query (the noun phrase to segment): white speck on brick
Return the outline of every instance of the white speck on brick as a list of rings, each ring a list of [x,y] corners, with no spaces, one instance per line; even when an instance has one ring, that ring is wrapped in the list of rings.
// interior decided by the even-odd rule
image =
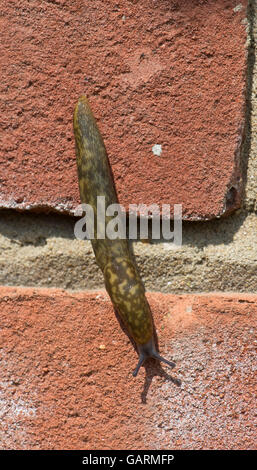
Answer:
[[[159,156],[161,155],[162,151],[162,146],[160,144],[156,144],[152,147],[152,151],[154,155]]]
[[[234,6],[233,10],[235,13],[241,11],[243,9],[243,5],[241,3],[239,4],[235,7]]]

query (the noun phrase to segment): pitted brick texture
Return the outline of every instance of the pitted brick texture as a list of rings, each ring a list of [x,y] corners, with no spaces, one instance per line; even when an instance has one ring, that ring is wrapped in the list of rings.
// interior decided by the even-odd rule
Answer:
[[[1,152],[0,207],[45,211],[49,209],[71,213],[79,202],[72,124],[72,116],[75,103],[80,94],[87,93],[105,140],[115,179],[120,203],[127,208],[129,204],[182,204],[184,219],[209,219],[231,211],[240,205],[241,195],[240,155],[244,124],[246,57],[246,0],[201,0],[161,1],[150,0],[119,2],[113,0],[40,2],[18,1],[2,4],[1,19],[1,115],[2,135]]]
[[[256,449],[256,331],[257,295],[182,295],[148,294],[158,336],[160,352],[177,363],[173,370],[150,359],[135,380],[131,373],[137,361],[137,354],[116,320],[110,301],[105,291],[70,293],[64,290],[47,289],[7,288],[2,287],[0,291],[1,363],[1,426],[0,437],[2,449],[218,449]]]

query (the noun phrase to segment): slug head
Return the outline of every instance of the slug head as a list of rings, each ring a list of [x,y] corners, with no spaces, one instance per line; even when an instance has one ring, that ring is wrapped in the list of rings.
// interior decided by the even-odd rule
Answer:
[[[174,368],[176,363],[169,361],[161,356],[159,354],[156,350],[153,338],[152,337],[148,343],[142,345],[138,345],[139,358],[137,366],[133,372],[133,376],[136,377],[140,368],[146,359],[150,357],[150,358],[154,358],[161,362],[167,363],[170,367]]]

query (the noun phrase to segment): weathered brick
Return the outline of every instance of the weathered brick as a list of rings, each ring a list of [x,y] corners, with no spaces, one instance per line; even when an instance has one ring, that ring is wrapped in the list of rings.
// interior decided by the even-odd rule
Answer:
[[[147,295],[152,309],[161,352],[177,363],[173,370],[150,359],[134,379],[131,373],[137,361],[137,354],[116,320],[111,303],[105,291],[71,293],[63,290],[0,287],[1,320],[0,352],[1,360],[1,449],[241,449],[256,449],[256,420],[255,411],[256,379],[255,371],[256,349],[254,330],[256,326],[256,295],[239,294],[205,295],[169,295],[154,293]]]
[[[184,219],[209,219],[231,211],[240,205],[242,185],[241,181],[240,158],[244,121],[246,58],[246,0],[206,0],[155,1],[149,0],[121,2],[110,0],[49,2],[19,0],[1,5],[1,38],[1,122],[3,129],[1,153],[0,207],[45,211],[50,209],[72,213],[79,200],[72,125],[72,116],[75,103],[81,93],[87,93],[104,137],[112,166],[120,202],[127,207],[132,203],[182,204]]]

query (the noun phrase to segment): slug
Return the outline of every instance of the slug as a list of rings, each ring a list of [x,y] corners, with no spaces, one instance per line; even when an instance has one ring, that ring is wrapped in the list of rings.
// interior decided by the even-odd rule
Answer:
[[[145,290],[130,250],[128,240],[120,238],[112,239],[107,238],[97,239],[96,227],[94,227],[94,237],[91,241],[97,263],[103,272],[106,289],[113,304],[128,332],[135,342],[139,353],[139,360],[132,376],[136,376],[141,366],[148,357],[154,358],[174,368],[175,364],[160,356],[155,347],[153,322],[150,308],[145,295]],[[79,186],[81,202],[90,204],[94,212],[95,222],[97,218],[97,196],[105,196],[106,207],[118,202],[112,174],[104,142],[86,97],[82,94],[76,105],[73,119]],[[107,224],[113,217],[105,215],[102,228],[105,230]]]

